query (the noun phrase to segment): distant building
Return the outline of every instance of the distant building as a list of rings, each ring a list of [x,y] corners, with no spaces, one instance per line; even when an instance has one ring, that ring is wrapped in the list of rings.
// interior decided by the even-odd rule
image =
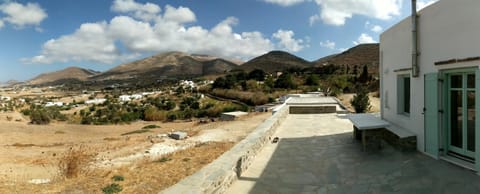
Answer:
[[[220,116],[220,120],[223,121],[233,121],[241,117],[248,115],[248,114],[249,113],[240,111],[236,111],[234,112],[230,112],[222,113]]]
[[[123,102],[134,100],[137,100],[142,98],[144,97],[140,94],[136,94],[132,95],[123,95],[119,96],[119,100]]]
[[[64,105],[63,102],[47,102],[45,105],[45,107],[59,106],[63,106]]]
[[[129,95],[121,95],[120,97],[119,95],[119,100],[123,102],[130,101],[131,100],[131,96]]]
[[[11,99],[11,97],[7,96],[0,96],[0,100],[3,101],[10,101]]]
[[[107,100],[104,98],[96,98],[94,99],[85,101],[85,104],[101,104],[105,102]]]
[[[186,88],[195,88],[197,87],[195,83],[193,81],[187,80],[181,80],[179,84],[179,85],[185,89]]]

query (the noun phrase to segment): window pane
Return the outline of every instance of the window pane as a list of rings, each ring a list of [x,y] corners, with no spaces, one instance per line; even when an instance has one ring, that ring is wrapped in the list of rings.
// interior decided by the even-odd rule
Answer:
[[[475,75],[473,74],[469,74],[467,77],[467,87],[470,88],[475,88]]]
[[[474,152],[475,150],[475,115],[476,117],[475,110],[475,92],[473,91],[471,91],[467,93],[467,150]]]
[[[410,113],[410,78],[408,77],[406,77],[402,80],[404,80],[404,105],[403,109],[405,113]]]
[[[451,116],[450,114],[451,120],[450,118],[451,123],[450,128],[451,128],[450,133],[450,139],[451,145],[461,148],[463,147],[463,119],[462,110],[463,112],[462,105],[462,91],[452,91],[450,92],[451,98]]]
[[[451,88],[462,88],[462,75],[454,75],[452,76],[451,77]]]

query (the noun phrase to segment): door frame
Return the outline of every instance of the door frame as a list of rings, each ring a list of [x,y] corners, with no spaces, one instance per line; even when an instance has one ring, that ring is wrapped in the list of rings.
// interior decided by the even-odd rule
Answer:
[[[468,89],[466,86],[466,79],[464,75],[472,74],[476,77],[479,76],[475,73],[477,73],[478,67],[472,68],[466,68],[445,70],[441,71],[442,76],[444,79],[444,83],[441,91],[442,95],[443,102],[441,102],[442,106],[444,110],[444,114],[442,115],[443,125],[441,134],[444,134],[442,138],[445,150],[444,149],[444,154],[446,154],[451,150],[457,154],[473,158],[475,161],[477,149],[475,149],[475,152],[468,151],[466,147],[461,149],[457,147],[451,146],[450,132],[450,124],[451,105],[450,94],[451,90],[450,81],[450,76],[457,74],[462,75],[462,91],[467,91],[462,93],[462,107],[465,108],[464,103],[466,106],[465,96],[467,95]],[[462,148],[466,144],[468,135],[465,131],[462,131]],[[464,118],[463,121],[462,128],[466,127],[466,121]],[[465,110],[462,110],[462,114],[465,119],[466,117]],[[475,133],[479,132],[476,129],[480,126],[475,126]],[[475,86],[476,89],[479,86]],[[476,94],[477,97],[477,91]]]

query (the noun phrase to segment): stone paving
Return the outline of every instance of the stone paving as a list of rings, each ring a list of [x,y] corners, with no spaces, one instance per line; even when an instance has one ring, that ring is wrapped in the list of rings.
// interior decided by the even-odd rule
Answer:
[[[362,151],[361,143],[352,139],[352,125],[346,118],[335,114],[315,115],[288,115],[286,119],[279,127],[275,135],[281,139],[275,144],[271,143],[267,144],[254,161],[247,171],[228,189],[227,193],[249,193],[253,194],[294,193],[346,193],[350,194],[377,193],[393,194],[398,193],[440,194],[445,193],[464,194],[475,194],[480,193],[480,177],[473,172],[440,160],[435,160],[418,152],[401,152],[387,145],[380,151]]]

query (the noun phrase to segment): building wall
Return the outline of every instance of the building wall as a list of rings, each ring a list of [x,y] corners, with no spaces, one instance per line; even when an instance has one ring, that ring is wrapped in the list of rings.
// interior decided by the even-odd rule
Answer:
[[[480,56],[480,24],[478,20],[480,16],[478,9],[480,6],[480,1],[476,0],[441,0],[436,3],[420,11],[418,21],[418,30],[419,66],[420,70],[419,77],[415,78],[411,77],[411,103],[409,116],[398,114],[397,100],[397,76],[403,74],[410,74],[412,71],[395,71],[402,69],[411,67],[411,18],[409,17],[384,32],[380,38],[380,64],[382,117],[386,120],[410,130],[417,134],[417,147],[419,151],[424,151],[424,117],[423,113],[424,103],[424,75],[427,73],[438,72],[445,69],[452,69],[468,67],[478,67],[480,61],[475,61],[436,66],[433,63],[453,59],[460,59]]]

